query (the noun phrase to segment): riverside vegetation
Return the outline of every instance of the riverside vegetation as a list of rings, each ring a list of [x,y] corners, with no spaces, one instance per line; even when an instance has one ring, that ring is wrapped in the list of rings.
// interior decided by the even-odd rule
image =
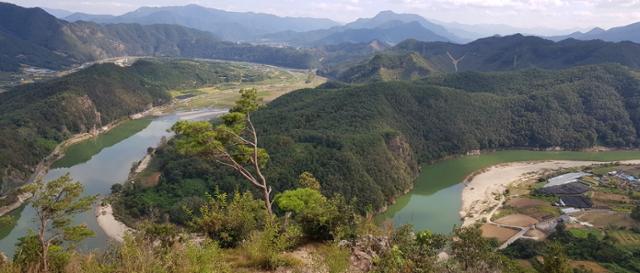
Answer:
[[[89,208],[95,197],[79,197],[82,190],[81,184],[65,176],[46,184],[37,182],[26,189],[34,193],[33,205],[38,212],[38,218],[41,224],[35,234],[21,239],[14,260],[0,262],[0,272],[235,272],[292,268],[306,272],[346,272],[361,271],[386,272],[472,272],[485,271],[520,272],[519,267],[503,255],[492,251],[495,243],[480,236],[477,228],[456,229],[452,238],[427,232],[414,233],[410,227],[386,231],[376,228],[367,217],[360,216],[353,205],[338,193],[328,198],[320,192],[322,185],[311,173],[302,173],[295,188],[275,195],[272,203],[269,189],[261,201],[254,199],[250,192],[241,193],[237,191],[229,199],[225,192],[211,196],[195,211],[185,211],[193,217],[185,227],[179,228],[165,222],[149,222],[137,226],[138,231],[128,236],[124,243],[104,253],[79,254],[72,244],[92,234],[83,226],[70,226],[70,217]],[[256,148],[257,139],[246,126],[253,127],[250,116],[258,105],[255,90],[244,90],[236,108],[222,118],[225,122],[216,128],[203,127],[201,122],[176,124],[175,129],[179,134],[177,143],[183,152],[194,153],[228,167],[250,179],[251,175],[245,172],[259,172],[259,167],[265,167],[266,151]],[[316,252],[317,258],[304,262],[288,251],[310,242],[321,242],[327,245]],[[446,247],[450,248],[451,258],[443,262],[438,260],[437,254]],[[187,231],[205,235],[204,241],[189,239]],[[227,149],[239,149],[242,153],[229,154]],[[350,257],[352,248],[360,252],[355,258]],[[351,264],[353,258],[359,262],[355,268]],[[271,204],[276,204],[277,210],[272,212]]]
[[[175,91],[188,90],[230,82],[258,82],[266,79],[270,76],[259,67],[216,62],[162,59],[142,59],[127,67],[122,67],[112,64],[98,64],[63,77],[47,81],[19,86],[1,94],[0,113],[0,140],[0,169],[2,176],[0,186],[0,193],[5,194],[14,189],[26,180],[38,162],[51,153],[56,145],[75,134],[91,132],[113,122],[126,118],[130,115],[144,111],[154,106],[165,105],[171,101],[170,90]]]
[[[322,183],[323,193],[329,195],[339,193],[349,200],[356,199],[361,212],[371,209],[378,211],[412,186],[421,164],[479,149],[497,149],[515,147],[580,149],[600,145],[615,147],[636,147],[638,143],[637,129],[640,124],[640,83],[631,70],[617,65],[579,67],[557,71],[533,70],[487,73],[469,72],[447,75],[436,75],[412,82],[383,82],[357,86],[344,86],[328,83],[316,89],[301,90],[281,97],[255,113],[253,119],[263,147],[271,152],[265,175],[271,178],[273,190],[277,192],[292,188],[300,173],[308,171],[317,176]],[[185,221],[179,212],[181,207],[198,205],[204,191],[213,192],[217,189],[230,193],[238,187],[243,190],[249,188],[231,173],[214,164],[210,164],[197,157],[185,157],[176,152],[175,141],[159,149],[152,165],[161,174],[158,186],[149,188],[141,186],[127,189],[121,194],[124,206],[122,214],[133,218],[148,217],[150,212],[170,215],[170,219],[178,223]]]
[[[29,236],[20,241],[16,256],[0,265],[0,272],[257,272],[261,270],[312,272],[524,272],[531,269],[521,268],[512,258],[494,250],[497,246],[497,241],[483,238],[478,227],[454,228],[452,235],[440,235],[425,231],[415,231],[409,226],[394,228],[379,228],[371,222],[371,211],[363,213],[357,197],[347,196],[339,192],[327,191],[325,181],[308,172],[301,172],[288,189],[268,191],[263,195],[265,188],[257,186],[276,182],[268,172],[263,181],[256,184],[248,173],[257,174],[259,170],[269,170],[274,165],[266,150],[255,145],[266,138],[256,138],[254,134],[263,130],[245,130],[265,121],[265,112],[270,109],[258,110],[256,90],[244,90],[236,107],[213,126],[209,123],[180,123],[174,127],[179,136],[168,147],[175,149],[175,156],[185,158],[184,164],[194,165],[187,160],[199,159],[195,162],[213,168],[217,166],[241,174],[248,183],[233,179],[227,181],[227,186],[235,188],[227,193],[215,184],[213,190],[193,184],[174,185],[173,189],[191,190],[191,201],[177,200],[181,205],[182,225],[176,226],[166,220],[177,222],[171,213],[168,218],[156,207],[148,209],[149,213],[138,215],[147,219],[135,225],[137,232],[128,236],[123,244],[114,246],[103,252],[81,253],[69,243],[91,234],[82,228],[63,228],[70,214],[49,214],[54,227],[70,234],[44,241]],[[544,258],[540,265],[540,272],[572,272],[566,250],[575,240],[564,243],[560,239],[560,243],[539,247],[536,253]],[[70,212],[81,211],[88,199],[76,199],[79,185],[63,178],[50,185],[71,190],[64,203],[35,202],[34,206],[45,211],[55,208]],[[156,187],[143,189],[139,183],[113,187],[115,207],[127,209],[128,200],[153,201],[147,195],[127,200],[128,194],[165,187],[166,181]],[[251,189],[259,189],[261,199],[255,199]],[[285,98],[316,91],[308,90],[294,93]],[[449,254],[447,259],[438,258],[443,251]],[[335,95],[334,91],[321,89],[325,94]],[[196,240],[192,236],[198,234],[205,238]],[[563,237],[561,228],[554,236]],[[280,98],[270,105],[282,103]],[[345,94],[356,91],[342,90]],[[505,253],[513,257],[520,254]]]

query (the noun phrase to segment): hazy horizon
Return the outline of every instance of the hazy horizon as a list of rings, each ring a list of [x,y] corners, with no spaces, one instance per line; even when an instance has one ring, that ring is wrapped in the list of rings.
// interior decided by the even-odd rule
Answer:
[[[500,24],[523,28],[548,28],[558,30],[585,30],[595,27],[608,28],[630,24],[640,21],[640,0],[597,0],[593,1],[575,0],[436,0],[430,1],[416,0],[312,0],[303,2],[292,0],[274,0],[270,1],[254,0],[172,0],[106,1],[64,0],[14,0],[10,3],[30,7],[39,7],[95,14],[120,15],[144,6],[181,6],[191,4],[231,11],[267,13],[282,16],[327,18],[343,23],[357,19],[371,17],[383,10],[390,10],[400,13],[414,13],[431,20],[443,22],[454,22],[466,24]]]

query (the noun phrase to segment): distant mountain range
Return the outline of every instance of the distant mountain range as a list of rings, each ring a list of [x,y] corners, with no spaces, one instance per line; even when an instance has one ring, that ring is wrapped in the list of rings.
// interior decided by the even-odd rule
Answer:
[[[205,58],[247,61],[300,68],[307,68],[314,60],[312,55],[300,50],[224,42],[211,33],[175,25],[160,24],[150,25],[128,24],[100,24],[82,21],[71,23],[58,19],[39,8],[25,8],[6,3],[0,3],[0,71],[17,71],[22,64],[52,69],[59,69],[70,65],[112,57],[127,56],[153,56]]]
[[[325,45],[332,45],[344,43],[367,43],[376,40],[391,44],[396,44],[407,39],[415,39],[423,41],[440,41],[461,42],[465,40],[449,32],[443,27],[429,21],[418,15],[412,14],[398,14],[391,11],[384,11],[371,18],[362,18],[342,26],[327,29],[304,32],[300,32],[288,31],[266,35],[257,41],[264,43],[280,43],[297,46],[313,47]]]
[[[286,31],[306,31],[329,28],[340,25],[338,23],[328,19],[323,19],[296,17],[281,17],[268,14],[248,12],[233,12],[193,5],[183,6],[157,7],[143,7],[120,16],[100,15],[94,15],[79,13],[69,15],[64,19],[72,22],[77,21],[91,21],[101,23],[135,23],[147,25],[152,24],[175,24],[210,32],[224,40],[235,41],[248,41],[265,34]]]
[[[367,43],[376,40],[391,44],[396,44],[407,39],[414,39],[427,42],[442,41],[457,43],[466,43],[481,38],[497,35],[510,35],[519,33],[525,35],[534,35],[557,41],[572,38],[582,40],[600,39],[606,41],[629,41],[640,42],[640,23],[605,30],[596,28],[586,33],[574,30],[561,30],[541,27],[529,28],[514,27],[504,24],[467,24],[430,21],[417,14],[403,14],[390,11],[383,11],[371,18],[361,18],[343,25],[328,19],[297,17],[281,17],[269,14],[246,12],[233,12],[193,5],[182,6],[156,7],[143,7],[131,12],[119,16],[78,13],[69,14],[63,10],[48,9],[53,15],[71,22],[86,21],[101,23],[136,23],[145,25],[154,24],[174,24],[209,32],[224,40],[247,42],[272,45],[287,45],[303,47],[314,47],[347,43]],[[567,35],[571,31],[575,31]]]
[[[499,35],[502,36],[506,36],[519,33],[525,35],[542,36],[546,37],[550,36],[563,35],[569,33],[578,31],[578,29],[554,29],[542,27],[536,27],[528,28],[516,27],[504,24],[465,24],[453,22],[443,22],[435,21],[436,23],[441,25],[447,29],[450,32],[468,41],[470,41],[482,38]]]
[[[362,61],[353,65],[339,65],[320,71],[328,76],[347,82],[364,82],[374,80],[405,80],[435,72],[492,71],[518,70],[531,68],[552,69],[560,69],[583,65],[611,63],[617,63],[634,68],[640,68],[640,44],[629,42],[608,42],[597,40],[583,41],[572,39],[556,42],[533,36],[525,36],[519,34],[505,37],[491,37],[482,39],[463,45],[441,42],[424,42],[413,40],[407,40],[386,51],[377,53],[374,57],[364,57]]]
[[[590,31],[585,33],[581,32],[575,32],[571,34],[564,36],[558,36],[550,37],[550,39],[558,41],[559,40],[563,40],[568,38],[572,38],[582,40],[593,40],[597,39],[605,41],[617,42],[624,41],[630,41],[640,43],[640,22],[624,26],[612,28],[607,30],[600,28],[595,28]]]

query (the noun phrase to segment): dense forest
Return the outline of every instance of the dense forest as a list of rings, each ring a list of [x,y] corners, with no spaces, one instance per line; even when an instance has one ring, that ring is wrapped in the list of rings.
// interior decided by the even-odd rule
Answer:
[[[186,89],[230,81],[247,81],[260,80],[260,73],[240,73],[221,62],[201,62],[181,60],[141,60],[129,67],[120,67],[113,64],[99,64],[69,75],[48,81],[19,86],[0,95],[0,172],[2,176],[1,193],[4,193],[15,185],[23,183],[32,172],[34,167],[53,150],[56,145],[74,134],[87,132],[128,116],[148,109],[153,106],[164,104],[171,100],[167,91],[171,89]]]
[[[502,71],[538,68],[539,69],[565,69],[581,65],[617,63],[634,68],[640,67],[640,45],[629,42],[620,42],[616,43],[597,40],[589,41],[581,41],[572,39],[556,42],[537,37],[516,34],[511,36],[483,38],[466,44],[458,44],[442,42],[423,42],[415,40],[406,40],[387,50],[374,55],[364,56],[358,61],[326,64],[320,72],[329,77],[346,82],[363,82],[367,80],[385,80],[379,75],[383,75],[389,70],[394,71],[393,75],[408,75],[421,73],[424,68],[420,66],[410,65],[402,67],[397,67],[398,60],[411,58],[415,59],[416,54],[422,57],[419,63],[428,63],[430,70],[446,73],[460,71]],[[368,72],[369,77],[353,77]]]
[[[316,89],[297,91],[281,97],[256,113],[254,118],[263,146],[271,153],[267,173],[277,191],[292,188],[299,174],[307,170],[317,176],[326,195],[340,193],[348,199],[356,199],[361,210],[380,209],[410,187],[419,169],[419,164],[478,149],[495,149],[511,147],[546,148],[559,146],[568,149],[577,149],[600,145],[616,147],[633,147],[638,145],[638,131],[640,124],[640,82],[631,70],[616,64],[579,67],[560,71],[532,70],[487,73],[473,72],[446,75],[436,74],[425,79],[411,82],[382,82],[353,86],[329,83]],[[130,187],[122,195],[124,210],[133,217],[147,216],[152,211],[170,214],[173,221],[184,221],[183,207],[198,207],[202,200],[202,192],[231,191],[238,187],[238,178],[221,167],[198,159],[178,155],[172,144],[159,150],[153,166],[162,173],[159,185],[153,188]]]

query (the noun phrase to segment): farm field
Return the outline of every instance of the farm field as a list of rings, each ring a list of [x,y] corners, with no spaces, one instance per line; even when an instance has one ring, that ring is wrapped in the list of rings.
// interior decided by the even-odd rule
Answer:
[[[239,97],[239,90],[254,88],[258,90],[258,96],[266,102],[271,101],[280,96],[295,90],[307,88],[312,88],[326,82],[326,78],[315,75],[312,71],[291,70],[262,65],[252,64],[234,63],[238,70],[249,71],[255,74],[259,74],[262,79],[255,81],[251,81],[231,82],[220,84],[210,87],[177,91],[172,91],[171,95],[178,100],[173,108],[176,110],[187,110],[213,107],[216,108],[227,108],[233,105]]]
[[[636,233],[632,231],[624,230],[617,230],[613,231],[609,231],[608,234],[622,247],[629,250],[640,250],[640,233]]]

